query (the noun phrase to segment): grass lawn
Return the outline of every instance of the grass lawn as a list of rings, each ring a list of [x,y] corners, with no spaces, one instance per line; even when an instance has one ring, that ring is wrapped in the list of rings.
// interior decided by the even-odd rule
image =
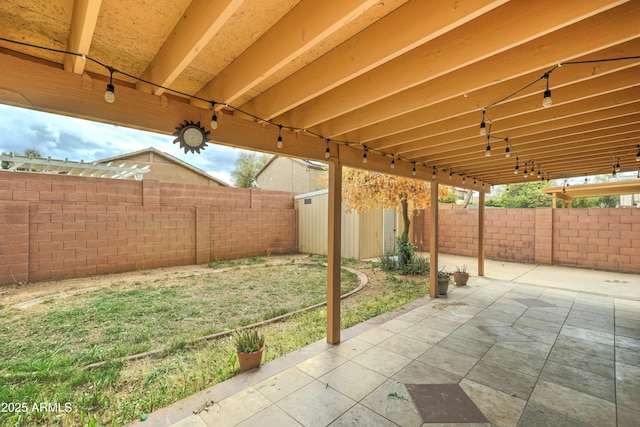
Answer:
[[[212,266],[233,268],[184,277],[161,278],[141,283],[116,282],[102,289],[61,299],[53,299],[24,310],[6,307],[0,313],[0,402],[5,406],[0,413],[0,425],[118,426],[235,375],[238,369],[236,355],[229,338],[205,342],[193,342],[195,338],[234,328],[296,310],[326,300],[326,268],[320,264],[298,264],[268,265],[254,259],[250,268],[234,262]],[[429,293],[424,281],[384,274],[380,292],[364,297],[357,295],[343,308],[342,326],[347,327]],[[326,309],[318,309],[263,328],[268,343],[267,362],[324,337],[326,332]],[[163,348],[162,354],[132,362],[120,361],[125,356]],[[359,285],[354,273],[342,272],[343,294]],[[83,369],[88,364],[103,361],[106,365],[90,370]],[[43,402],[50,404],[46,410],[36,410]]]

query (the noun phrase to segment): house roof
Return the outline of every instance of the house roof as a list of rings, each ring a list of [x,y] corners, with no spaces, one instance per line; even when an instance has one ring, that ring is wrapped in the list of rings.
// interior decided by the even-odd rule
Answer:
[[[125,160],[138,156],[145,153],[153,153],[154,156],[159,156],[172,163],[174,163],[180,166],[188,169],[208,179],[216,182],[222,186],[230,187],[229,184],[216,178],[202,170],[171,155],[165,152],[159,150],[153,147],[148,147],[148,148],[103,159],[97,160],[98,163],[106,163]]]
[[[311,161],[294,158],[289,158],[291,161],[311,169],[322,170],[324,169],[324,165],[320,163]],[[282,156],[272,156],[258,172],[256,173],[256,177],[260,176],[262,172],[266,170],[269,165],[276,159]]]
[[[411,177],[417,166],[416,178],[471,188],[469,176],[494,185],[536,179],[513,174],[515,164],[532,167],[551,178],[607,173],[619,159],[622,171],[634,170],[640,127],[640,6],[637,0],[596,0],[575,2],[552,0],[445,0],[436,2],[415,0],[347,0],[324,2],[308,0],[155,0],[151,8],[148,1],[112,0],[13,0],[0,2],[0,102],[171,135],[184,120],[201,124],[215,143],[287,156],[324,161],[326,148],[330,149],[328,162]],[[112,76],[116,102],[104,102],[105,87]],[[552,105],[543,107],[543,94],[549,86]],[[490,137],[478,134],[483,117]],[[209,126],[215,108],[218,127]],[[279,133],[285,141],[281,149],[275,144]],[[491,157],[484,156],[489,142]],[[504,157],[507,145],[512,157]]]

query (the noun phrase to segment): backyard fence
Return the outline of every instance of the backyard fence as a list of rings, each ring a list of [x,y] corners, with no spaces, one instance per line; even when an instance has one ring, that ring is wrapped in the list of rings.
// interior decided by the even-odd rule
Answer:
[[[485,256],[491,259],[551,265],[550,264],[640,273],[640,208],[584,208],[556,209],[548,208],[520,209],[486,208],[485,213]],[[477,256],[478,246],[478,209],[441,209],[439,213],[439,251],[448,254],[467,256]],[[414,217],[414,238],[419,250],[429,251],[429,212],[423,212]]]
[[[136,181],[0,171],[0,284],[61,279],[173,266],[206,263],[211,260],[295,252],[297,248],[297,216],[291,193],[261,190],[163,183],[153,180]]]

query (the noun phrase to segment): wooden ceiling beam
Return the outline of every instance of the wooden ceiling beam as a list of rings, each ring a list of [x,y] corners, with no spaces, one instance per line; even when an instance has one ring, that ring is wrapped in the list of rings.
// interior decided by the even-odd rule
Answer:
[[[425,82],[469,66],[526,44],[537,44],[538,40],[551,37],[556,41],[556,33],[568,32],[562,37],[567,37],[576,55],[582,55],[596,48],[594,40],[584,37],[585,31],[596,31],[591,27],[608,15],[607,29],[614,39],[616,31],[611,31],[610,25],[626,28],[625,37],[629,37],[629,31],[636,34],[640,32],[634,22],[630,23],[628,14],[616,14],[623,6],[604,12],[593,19],[586,19],[603,8],[612,6],[611,2],[603,0],[588,3],[582,2],[579,7],[566,4],[561,8],[556,0],[543,0],[535,2],[519,1],[510,2],[397,58],[382,65],[278,117],[276,121],[302,128],[309,128],[336,117],[419,85]],[[496,71],[483,66],[479,76],[485,84],[493,78],[487,74]],[[549,56],[545,51],[544,55],[546,64],[557,62],[558,55]],[[499,31],[485,31],[499,23]],[[449,88],[459,92],[466,84]],[[520,69],[529,63],[529,57],[527,61],[520,61]],[[582,20],[584,20],[559,30],[563,26]],[[636,7],[626,7],[637,13]],[[525,72],[533,70],[529,65]]]
[[[207,99],[213,99],[218,102],[231,104],[251,89],[299,56],[319,43],[338,29],[376,4],[379,0],[333,0],[320,2],[313,0],[303,0],[230,64],[195,95]]]
[[[541,157],[535,156],[520,156],[519,162],[520,170],[518,179],[522,179],[525,166],[530,160],[534,160],[536,174],[539,165],[543,174],[551,173],[552,176],[561,175],[572,176],[604,174],[610,173],[615,159],[611,152],[612,145],[618,146],[617,153],[640,135],[637,131],[620,134],[615,136],[589,140],[590,145],[582,146],[578,143],[572,145],[568,144],[561,148],[552,150]],[[494,180],[501,176],[511,178],[516,162],[516,156],[509,159],[502,157],[496,160],[484,159],[479,155],[472,159],[465,159],[461,156],[444,159],[448,168],[455,170],[462,169],[472,174],[481,171],[483,175],[489,179]],[[637,169],[637,163],[627,149],[627,154],[620,157],[622,171],[633,171]]]
[[[512,94],[539,78],[545,70],[540,69],[532,73],[483,88],[473,93],[473,99],[468,96],[460,96],[452,98],[408,112],[388,111],[389,115],[385,120],[339,135],[334,135],[334,120],[326,122],[321,125],[322,133],[337,139],[362,142],[366,144],[370,141],[431,124],[441,120],[451,119],[471,112],[481,118],[481,108],[494,102],[499,94]],[[565,72],[568,68],[554,74],[553,78],[554,88],[583,81],[631,67],[640,65],[640,60],[630,60],[623,63],[618,61],[597,63],[590,67],[576,67],[570,72]],[[609,58],[629,56],[640,51],[640,38],[624,44],[598,52],[580,59],[585,60],[595,58]],[[539,87],[535,86],[513,97],[512,101],[528,96],[531,92],[539,93]],[[375,106],[386,110],[384,103],[374,103],[366,109]],[[477,118],[475,120],[479,123],[481,119]],[[355,112],[347,115],[359,114]]]
[[[93,37],[102,0],[75,0],[73,6],[73,11],[66,50],[83,55],[88,55]],[[80,56],[66,54],[64,60],[64,70],[70,72],[77,74],[82,74],[87,60]]]
[[[141,75],[141,79],[154,83],[160,86],[152,86],[143,82],[139,82],[135,85],[139,90],[160,95],[166,91],[162,87],[169,87],[173,82],[203,49],[220,29],[240,6],[244,0],[192,0],[185,12],[146,69]]]
[[[505,0],[478,0],[468,1],[462,4],[454,0],[433,2],[410,1],[289,77],[243,105],[242,109],[260,117],[268,119],[278,116],[293,108],[417,47],[460,26],[505,3]]]
[[[541,94],[535,93],[523,98],[502,104],[491,110],[490,118],[493,118],[492,133],[502,137],[507,137],[524,134],[523,127],[538,129],[559,126],[555,121],[561,118],[566,118],[570,114],[578,114],[583,104],[586,112],[598,107],[595,103],[580,103],[580,101],[612,92],[616,92],[627,89],[638,90],[640,67],[634,67],[615,74],[561,87],[553,91],[554,104],[551,109],[546,109],[540,106]],[[478,132],[481,115],[477,111],[463,115],[451,118],[372,141],[366,144],[369,148],[382,149],[388,149],[400,153],[411,151],[420,148],[420,139],[428,137],[439,136],[445,134],[453,129],[460,129],[460,133],[481,137]]]
[[[640,28],[634,24],[640,19],[640,10],[628,5],[624,5],[599,15],[507,51],[413,87],[351,112],[343,112],[342,116],[331,121],[331,128],[323,124],[310,128],[324,135],[341,135],[424,107],[467,94],[470,103],[474,103],[480,113],[485,104],[476,103],[475,92],[503,81],[508,80],[543,69],[547,70],[557,64],[559,60],[566,61],[578,58],[640,38]],[[583,35],[592,31],[605,35],[604,39],[587,38]],[[286,123],[303,123],[290,120],[285,117],[276,119]],[[492,102],[507,94],[500,93],[493,98]],[[320,107],[319,101],[314,100],[314,107]],[[295,110],[302,115],[301,107]],[[591,70],[592,66],[586,65],[585,69]]]
[[[530,118],[533,123],[542,123],[541,116],[551,123],[548,127],[540,125],[533,129],[529,128],[528,134],[544,133],[550,126],[553,130],[553,118],[569,117],[577,111],[583,114],[596,111],[609,109],[616,106],[621,106],[627,104],[637,104],[637,93],[628,89],[576,102],[574,106],[558,106],[536,112],[538,116]],[[464,141],[472,141],[480,145],[486,143],[486,138],[476,133],[466,129],[453,128],[452,132],[427,137],[411,143],[410,150],[402,148],[403,155],[411,157],[418,157],[423,152],[457,151],[468,143]],[[497,131],[493,134],[498,137],[508,137],[516,144],[517,138],[521,138],[514,127],[513,129],[505,119],[504,131]],[[517,121],[523,126],[527,126],[526,121]]]

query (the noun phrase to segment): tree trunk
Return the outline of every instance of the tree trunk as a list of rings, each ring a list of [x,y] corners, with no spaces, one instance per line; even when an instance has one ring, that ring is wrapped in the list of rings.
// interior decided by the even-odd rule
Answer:
[[[408,202],[406,198],[401,199],[402,212],[402,216],[404,225],[404,229],[402,235],[405,241],[409,241],[408,239],[408,235],[410,226],[410,222],[408,210]]]
[[[465,197],[465,198],[462,209],[466,209],[470,203],[472,197],[473,191],[469,189]]]

